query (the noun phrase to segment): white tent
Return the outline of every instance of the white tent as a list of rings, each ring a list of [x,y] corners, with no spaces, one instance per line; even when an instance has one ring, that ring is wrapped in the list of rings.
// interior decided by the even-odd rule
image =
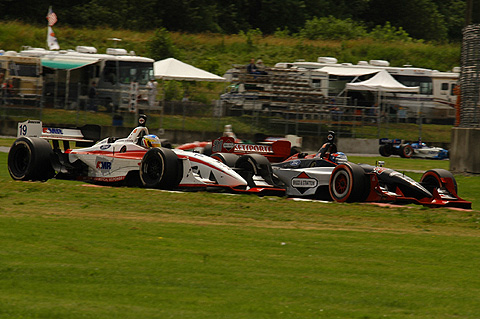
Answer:
[[[191,65],[185,63],[173,58],[169,58],[154,62],[154,75],[156,79],[167,80],[190,81],[202,81],[223,82],[227,79],[211,73],[195,67]]]
[[[377,91],[380,92],[404,92],[419,93],[419,87],[408,87],[400,83],[396,80],[385,70],[381,70],[381,71],[371,78],[365,81],[354,83],[350,83],[346,84],[346,89],[349,90]]]

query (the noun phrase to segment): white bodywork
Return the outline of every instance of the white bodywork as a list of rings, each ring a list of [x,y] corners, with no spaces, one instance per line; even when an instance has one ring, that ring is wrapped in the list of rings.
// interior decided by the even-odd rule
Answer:
[[[288,169],[276,167],[272,167],[274,173],[286,186],[286,192],[288,196],[304,197],[305,196],[315,195],[319,186],[328,186],[330,177],[335,167],[316,167],[308,168]]]
[[[69,163],[80,161],[88,166],[87,175],[79,177],[99,182],[118,182],[124,180],[129,172],[138,172],[144,155],[149,149],[142,146],[138,142],[141,137],[149,134],[147,127],[140,126],[132,130],[128,137],[114,140],[110,138],[106,138],[89,147],[77,149],[65,150]],[[204,187],[208,186],[225,187],[242,187],[247,188],[247,182],[234,170],[218,160],[202,154],[175,149],[173,151],[180,160],[183,173],[179,187]],[[18,137],[38,137],[50,140],[77,141],[86,141],[79,129],[43,128],[41,120],[29,120],[18,124]]]

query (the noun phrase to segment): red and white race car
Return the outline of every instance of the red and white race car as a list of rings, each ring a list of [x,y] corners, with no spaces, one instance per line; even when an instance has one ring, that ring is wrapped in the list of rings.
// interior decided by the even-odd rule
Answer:
[[[254,154],[260,154],[266,157],[271,163],[277,163],[285,160],[289,157],[301,151],[300,147],[302,138],[294,135],[288,135],[285,137],[268,137],[263,134],[255,134],[255,138],[254,142],[245,141],[237,138],[230,125],[226,125],[224,131],[223,136],[211,141],[205,141],[201,142],[197,141],[180,145],[175,149],[182,150],[194,151],[208,155],[220,152],[227,153],[231,153],[239,155]]]
[[[42,122],[29,120],[18,125],[18,139],[13,143],[8,156],[8,170],[13,180],[36,180],[45,181],[51,178],[82,180],[112,185],[124,185],[166,189],[197,188],[203,189],[220,188],[240,193],[285,194],[284,189],[275,187],[258,179],[254,185],[247,182],[241,175],[242,170],[235,170],[212,157],[199,153],[163,148],[159,139],[154,135],[150,135],[145,125],[146,117],[141,116],[137,127],[125,138],[107,137],[88,147],[75,149],[70,148],[69,142],[91,143],[94,141],[85,139],[80,129],[70,129],[42,127]],[[58,143],[63,141],[63,147]]]

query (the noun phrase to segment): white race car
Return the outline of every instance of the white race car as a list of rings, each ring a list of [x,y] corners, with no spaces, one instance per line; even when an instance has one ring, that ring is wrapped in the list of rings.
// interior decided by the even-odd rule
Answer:
[[[221,161],[203,154],[161,147],[161,141],[154,135],[150,135],[145,125],[146,117],[142,115],[139,120],[139,126],[132,130],[128,137],[119,139],[110,137],[101,140],[88,148],[70,149],[69,142],[94,142],[85,139],[80,129],[70,129],[42,127],[42,122],[29,120],[18,125],[18,139],[13,143],[8,156],[8,167],[11,177],[15,180],[36,180],[45,181],[51,178],[82,180],[113,185],[139,186],[164,189],[189,188],[222,188],[235,192],[284,194],[284,189],[273,186],[256,178],[255,184],[251,184],[243,177],[241,168],[234,170]],[[59,141],[64,141],[61,148]]]

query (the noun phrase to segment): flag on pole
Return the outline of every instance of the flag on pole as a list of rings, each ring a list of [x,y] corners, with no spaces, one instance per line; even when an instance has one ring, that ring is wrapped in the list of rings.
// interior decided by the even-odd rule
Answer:
[[[55,13],[53,11],[51,6],[50,6],[46,17],[48,21],[48,26],[53,26],[57,21],[57,17]]]
[[[52,27],[57,21],[57,17],[55,13],[53,11],[51,6],[50,6],[46,17],[48,22],[47,37],[47,44],[49,49],[52,50],[59,50],[60,48],[56,37],[54,32],[53,31]]]
[[[47,41],[47,45],[48,43],[49,50],[59,50],[60,48],[56,37],[55,36],[55,35],[51,26],[48,26]]]

